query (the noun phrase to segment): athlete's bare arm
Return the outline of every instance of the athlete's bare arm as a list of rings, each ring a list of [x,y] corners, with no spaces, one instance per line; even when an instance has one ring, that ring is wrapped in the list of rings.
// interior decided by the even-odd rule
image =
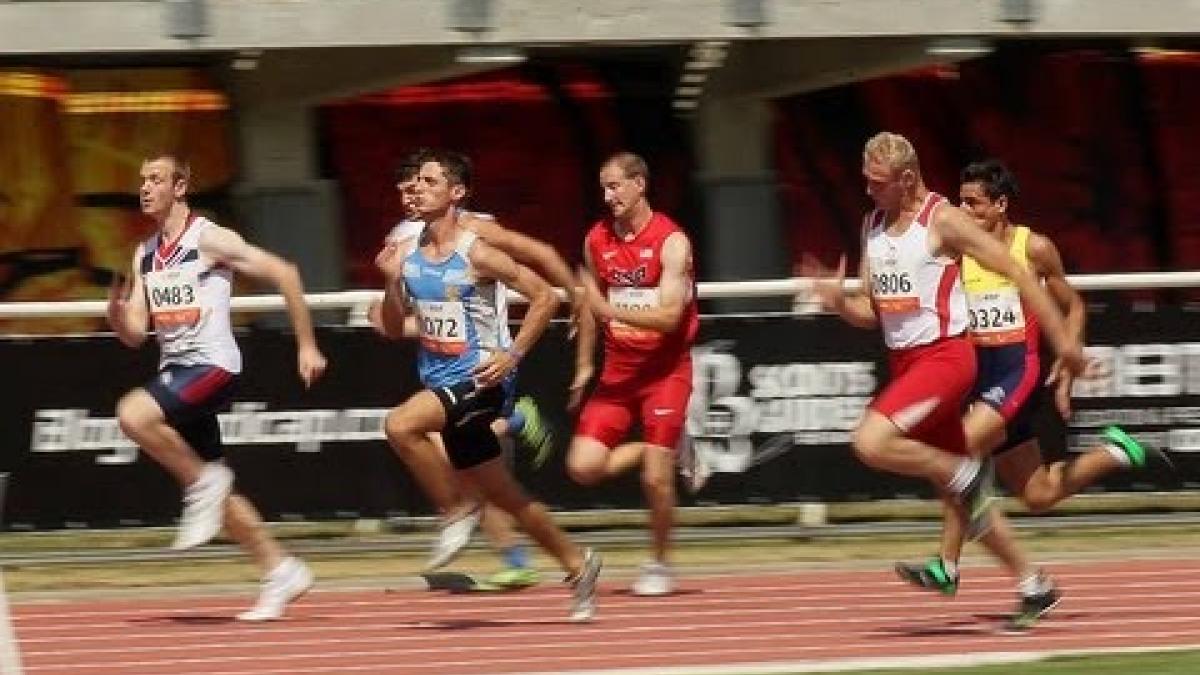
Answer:
[[[221,227],[213,227],[203,232],[199,237],[198,246],[200,253],[217,263],[226,265],[238,273],[257,280],[272,283],[283,296],[294,332],[297,346],[297,364],[299,375],[308,387],[323,374],[327,361],[318,349],[310,313],[304,299],[303,284],[298,270],[295,265],[272,253],[248,243],[234,231]]]
[[[1027,246],[1027,254],[1034,267],[1034,271],[1044,281],[1046,289],[1058,304],[1065,314],[1068,331],[1082,342],[1087,310],[1080,295],[1070,284],[1065,277],[1065,269],[1057,248],[1049,238],[1038,234],[1031,234]],[[1065,419],[1071,415],[1071,402],[1070,397],[1074,374],[1060,363],[1056,361],[1051,370],[1049,381],[1055,385],[1055,405]]]
[[[1057,248],[1049,238],[1036,233],[1031,234],[1027,246],[1027,254],[1034,267],[1035,273],[1044,281],[1046,289],[1064,313],[1067,327],[1071,334],[1082,341],[1086,319],[1086,308],[1081,296],[1070,284],[1066,277],[1065,268]]]
[[[826,310],[837,314],[848,323],[859,328],[872,329],[878,326],[878,318],[871,297],[870,272],[868,258],[866,254],[866,230],[865,225],[861,237],[861,248],[862,254],[859,266],[860,288],[856,291],[848,291],[844,286],[847,262],[845,255],[841,256],[837,268],[830,270],[812,255],[805,255],[801,268],[803,275],[814,278],[811,294]]]
[[[376,256],[375,263],[384,278],[384,296],[379,306],[377,316],[372,316],[372,321],[378,331],[389,338],[398,339],[419,334],[416,318],[408,313],[406,294],[402,279],[402,268],[405,251],[395,242],[389,241]]]
[[[578,279],[572,274],[568,265],[553,247],[538,239],[504,227],[497,220],[472,215],[464,219],[463,224],[475,232],[488,244],[505,252],[521,264],[531,266],[550,282],[564,289],[571,303],[571,325],[569,337],[577,338],[575,374],[570,389],[574,401],[574,391],[581,391],[591,379],[593,372],[592,360],[596,342],[596,329],[595,318],[587,308],[582,290],[578,285]]]
[[[129,347],[136,348],[144,342],[148,334],[149,314],[146,296],[140,272],[140,259],[141,248],[139,245],[135,250],[131,267],[131,275],[126,279],[118,278],[110,289],[107,308],[108,323],[122,343]]]
[[[631,326],[662,332],[671,332],[679,326],[692,291],[692,285],[688,271],[691,267],[691,247],[685,235],[676,231],[665,240],[661,253],[662,271],[659,287],[659,306],[650,308],[626,308],[613,306],[601,293],[592,274],[583,275],[589,303],[594,313],[602,320],[616,320]]]
[[[553,247],[540,240],[504,226],[494,219],[471,215],[463,219],[462,224],[477,234],[484,241],[493,247],[499,249],[521,264],[531,267],[548,281],[564,289],[572,303],[573,312],[576,311],[576,305],[583,300],[577,297],[576,280],[567,264]]]
[[[516,365],[520,358],[527,354],[542,334],[556,311],[559,301],[550,285],[541,277],[529,269],[519,264],[504,252],[478,240],[471,248],[469,255],[470,260],[481,276],[494,279],[524,295],[529,300],[529,306],[510,350],[493,352],[490,358],[476,368],[476,377],[482,387],[498,385]]]
[[[939,253],[949,253],[956,256],[969,255],[985,268],[1010,279],[1017,287],[1022,297],[1031,307],[1041,323],[1041,327],[1063,360],[1065,366],[1073,372],[1081,372],[1084,363],[1081,344],[1077,336],[1071,333],[1056,303],[1032,273],[1014,259],[1005,246],[977,225],[969,214],[955,206],[945,204],[937,209],[931,222],[930,243]]]

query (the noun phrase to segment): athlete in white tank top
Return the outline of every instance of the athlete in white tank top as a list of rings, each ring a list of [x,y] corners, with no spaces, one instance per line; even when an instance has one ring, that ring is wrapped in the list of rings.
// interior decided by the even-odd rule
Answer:
[[[140,270],[146,289],[146,296],[160,349],[160,370],[172,365],[186,366],[215,365],[231,373],[240,373],[242,366],[241,354],[232,334],[230,315],[230,301],[233,273],[229,267],[215,263],[200,252],[199,241],[205,232],[218,226],[203,216],[192,216],[176,242],[167,242],[160,231],[144,241],[139,248]]]
[[[897,236],[888,234],[883,210],[877,210],[868,216],[865,251],[870,269],[871,295],[888,349],[906,349],[930,344],[944,338],[961,335],[970,322],[957,259],[932,254],[928,224],[938,208],[947,201],[940,195],[929,191],[921,209],[905,230]]]
[[[185,489],[183,512],[174,549],[185,549],[205,544],[224,527],[255,560],[264,580],[257,605],[237,617],[244,621],[280,619],[288,603],[312,586],[313,575],[299,559],[289,556],[265,529],[259,514],[247,499],[232,492],[233,474],[222,460],[217,412],[227,402],[242,361],[230,328],[230,284],[234,272],[272,283],[285,298],[297,342],[297,373],[307,387],[324,372],[326,361],[318,349],[298,270],[287,261],[245,242],[238,234],[193,214],[185,201],[191,172],[186,163],[171,155],[160,155],[143,162],[139,195],[142,212],[156,223],[160,233],[138,246],[132,260],[130,283],[112,289],[107,309],[109,324],[123,343],[134,348],[144,343],[153,325],[162,348],[160,373],[150,382],[127,393],[116,406],[121,429],[147,453],[173,475]]]
[[[1049,339],[1075,373],[1083,367],[1082,350],[1078,337],[1069,333],[1055,303],[1032,275],[1017,263],[1003,246],[981,230],[970,215],[953,205],[932,201],[940,199],[924,185],[916,152],[907,138],[887,131],[870,138],[863,150],[863,171],[867,192],[878,208],[863,231],[862,292],[850,294],[843,289],[844,261],[835,275],[814,266],[809,272],[829,278],[813,284],[813,293],[822,304],[856,326],[881,327],[899,373],[877,396],[854,432],[854,450],[861,461],[877,469],[928,480],[961,499],[970,520],[968,530],[979,536],[990,526],[991,480],[979,461],[946,451],[946,447],[966,445],[960,415],[974,375],[973,354],[968,344],[950,338],[963,332],[969,322],[956,264],[962,255],[969,255],[984,266],[1013,280],[1031,309],[1037,313]],[[929,345],[929,353],[915,348]]]

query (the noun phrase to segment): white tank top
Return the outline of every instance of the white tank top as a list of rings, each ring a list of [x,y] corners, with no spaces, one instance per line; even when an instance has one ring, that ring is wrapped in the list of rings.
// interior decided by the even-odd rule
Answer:
[[[233,274],[230,268],[201,260],[198,243],[201,233],[217,225],[201,216],[192,215],[176,243],[164,242],[159,232],[139,245],[140,270],[144,284],[152,322],[160,348],[160,369],[170,366],[214,365],[232,373],[240,373],[242,365],[241,355],[232,333],[230,315],[230,300]]]
[[[887,348],[895,350],[927,345],[941,339],[962,334],[968,325],[968,312],[957,259],[935,256],[930,252],[928,225],[935,210],[947,200],[930,191],[916,218],[901,235],[894,237],[887,234],[883,210],[873,211],[866,219],[866,250],[871,278],[871,297],[880,322]]]
[[[385,238],[385,243],[399,243],[414,239],[422,234],[425,226],[424,221],[410,219],[399,222],[395,225]]]

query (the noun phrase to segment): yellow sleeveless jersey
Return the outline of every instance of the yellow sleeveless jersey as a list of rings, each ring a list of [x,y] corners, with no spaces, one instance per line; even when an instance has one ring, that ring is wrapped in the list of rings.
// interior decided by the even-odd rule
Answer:
[[[1008,278],[984,268],[970,256],[963,256],[962,263],[964,289],[966,293],[969,312],[969,334],[975,343],[982,346],[998,346],[1025,343],[1028,331],[1036,330],[1036,323],[1033,317],[1027,317],[1016,285]],[[1030,228],[1023,226],[1017,226],[1009,248],[1010,255],[1027,269],[1032,269],[1027,250]]]

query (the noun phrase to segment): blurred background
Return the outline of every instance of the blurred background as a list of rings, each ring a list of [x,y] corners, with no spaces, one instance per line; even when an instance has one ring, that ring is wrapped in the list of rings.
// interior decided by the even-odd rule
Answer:
[[[783,279],[807,253],[831,263],[844,251],[856,260],[861,216],[869,206],[860,173],[862,144],[879,129],[900,132],[915,141],[929,187],[954,197],[961,167],[991,155],[1008,162],[1022,184],[1015,215],[1056,240],[1070,273],[1188,270],[1200,265],[1200,45],[1200,8],[1195,3],[1112,0],[248,0],[0,0],[0,302],[99,299],[150,227],[137,213],[138,170],[145,155],[167,149],[193,163],[192,205],[299,263],[309,290],[376,288],[373,259],[382,237],[400,217],[392,170],[405,153],[425,145],[466,151],[477,165],[472,206],[553,244],[568,261],[579,261],[583,232],[602,212],[597,167],[613,151],[631,149],[650,161],[652,204],[679,220],[695,241],[699,280]],[[709,386],[701,387],[692,432],[754,435],[757,449],[782,431],[839,459],[838,479],[764,469],[758,483],[743,476],[728,500],[785,501],[828,494],[903,495],[919,490],[908,482],[871,483],[844,450],[845,432],[882,373],[876,338],[816,319],[776,316],[772,324],[708,324],[705,345],[740,364],[731,375],[714,355]],[[112,425],[86,415],[109,415],[117,395],[151,370],[153,354],[125,355],[114,342],[10,340],[3,347],[9,374],[38,386],[5,393],[24,414],[4,422],[17,448],[5,462],[30,474],[50,456],[41,484],[68,493],[52,523],[81,518],[135,522],[165,518],[173,498],[164,479],[154,508],[119,508],[123,446]],[[1192,290],[1089,293],[1097,341],[1109,345],[1109,380],[1089,393],[1111,411],[1168,410],[1145,424],[1184,453],[1200,450],[1195,408],[1200,379]],[[350,406],[393,404],[412,376],[397,375],[393,388],[377,387],[368,336],[335,328],[325,343],[341,367],[307,399],[290,389],[288,344],[263,336],[242,341],[275,384],[249,385],[247,397],[344,412]],[[0,318],[0,331],[11,336],[85,333],[103,328],[102,318]],[[757,366],[798,364],[821,368],[818,386],[787,380],[781,394],[759,393],[744,376]],[[552,341],[526,388],[553,397],[561,390],[563,345]],[[369,490],[309,510],[352,513],[422,508],[384,498],[358,505]],[[742,299],[708,304],[708,311],[789,310],[786,300]],[[747,431],[719,398],[748,395],[761,406]],[[108,494],[89,471],[70,489],[60,466],[108,464]],[[296,452],[286,436],[289,461],[310,464],[315,483],[331,469],[312,448]],[[13,486],[16,513],[33,520],[40,491]],[[830,374],[858,363],[870,376],[851,386]],[[393,460],[373,447],[362,461],[398,474]],[[1059,420],[1047,420],[1052,447],[1071,448]],[[609,498],[575,491],[554,502],[600,504]],[[243,457],[268,475],[276,464],[262,453]],[[274,515],[288,512],[291,494],[263,507]],[[380,496],[397,493],[394,475],[374,489]],[[635,482],[610,503],[638,499]],[[351,486],[364,468],[340,464]],[[289,417],[296,438],[309,428]],[[1163,485],[1137,480],[1121,489]],[[95,499],[72,511],[69,499]],[[116,456],[74,453],[84,447]]]
[[[930,187],[954,195],[958,170],[972,159],[999,155],[1023,182],[1018,214],[1056,239],[1072,272],[1185,269],[1200,263],[1197,87],[1200,83],[1200,55],[1179,31],[1181,3],[963,0],[909,2],[721,0],[587,3],[516,0],[377,1],[215,0],[57,2],[14,0],[0,7],[0,301],[97,298],[147,228],[135,212],[138,164],[146,154],[164,149],[186,155],[194,165],[193,204],[247,235],[298,260],[312,289],[370,288],[378,282],[371,261],[382,236],[399,217],[391,171],[403,154],[419,146],[448,146],[467,152],[478,164],[474,206],[554,244],[568,259],[577,260],[586,225],[599,214],[598,163],[614,150],[629,148],[646,156],[653,168],[653,203],[683,222],[696,240],[701,280],[783,277],[805,252],[827,259],[856,248],[859,219],[867,205],[859,172],[862,141],[880,128],[905,133],[917,144]],[[71,330],[96,326],[90,318],[5,323],[7,332]]]

